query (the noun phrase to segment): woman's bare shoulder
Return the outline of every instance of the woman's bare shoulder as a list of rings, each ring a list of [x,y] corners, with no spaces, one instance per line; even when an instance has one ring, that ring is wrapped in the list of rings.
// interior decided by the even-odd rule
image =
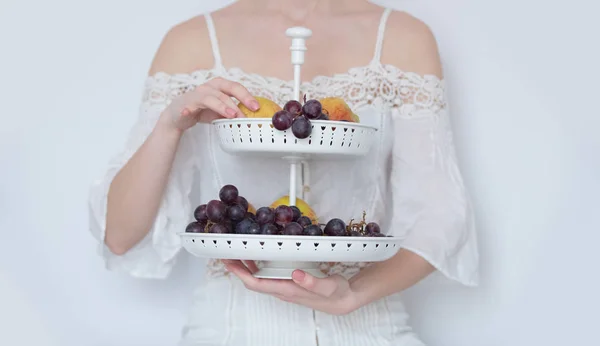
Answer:
[[[382,63],[394,65],[407,72],[414,72],[423,75],[435,75],[441,78],[443,77],[443,73],[436,39],[431,29],[426,23],[405,12],[395,11],[390,14],[387,24],[382,52]]]
[[[196,16],[174,26],[165,34],[154,57],[149,71],[149,75],[153,75],[159,72],[169,73],[167,74],[188,73],[200,69],[212,68],[214,61],[209,34],[206,21],[204,16]]]

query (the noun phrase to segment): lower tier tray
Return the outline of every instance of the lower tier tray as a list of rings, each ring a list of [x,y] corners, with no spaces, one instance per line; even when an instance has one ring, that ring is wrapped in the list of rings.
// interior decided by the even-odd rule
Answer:
[[[290,279],[292,272],[296,269],[302,269],[318,277],[325,277],[318,269],[319,262],[375,262],[387,260],[396,254],[400,248],[401,240],[394,237],[340,237],[318,236],[287,236],[193,233],[180,233],[184,248],[194,256],[208,258],[265,261],[263,268],[254,276],[263,278],[282,279]]]

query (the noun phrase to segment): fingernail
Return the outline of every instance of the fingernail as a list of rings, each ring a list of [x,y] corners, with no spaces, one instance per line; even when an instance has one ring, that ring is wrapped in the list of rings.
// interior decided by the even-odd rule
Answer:
[[[305,277],[305,273],[302,271],[295,271],[292,275],[295,281],[301,282],[303,281]]]
[[[226,113],[230,116],[235,117],[237,113],[234,109],[228,107],[227,109],[226,107]]]
[[[250,102],[251,104],[252,110],[256,111],[257,110],[259,109],[259,103],[256,101],[254,100]]]

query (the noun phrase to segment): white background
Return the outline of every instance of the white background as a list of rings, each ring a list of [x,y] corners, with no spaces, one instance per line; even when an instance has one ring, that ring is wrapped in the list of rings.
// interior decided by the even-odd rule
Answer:
[[[597,342],[598,277],[600,218],[599,52],[592,34],[600,32],[597,16],[600,6],[591,1],[517,0],[487,1],[432,0],[388,1],[409,10],[430,24],[438,37],[450,88],[455,134],[463,171],[475,203],[478,217],[482,262],[482,285],[468,290],[434,276],[406,293],[415,328],[430,345],[450,346],[541,345],[591,345]],[[205,9],[225,5],[225,1],[163,0],[40,1],[2,0],[0,8],[0,344],[77,346],[174,345],[178,339],[192,287],[203,274],[191,258],[184,262],[168,281],[138,281],[105,271],[87,227],[86,199],[89,183],[103,172],[108,158],[119,150],[136,115],[142,82],[159,41],[170,26]]]

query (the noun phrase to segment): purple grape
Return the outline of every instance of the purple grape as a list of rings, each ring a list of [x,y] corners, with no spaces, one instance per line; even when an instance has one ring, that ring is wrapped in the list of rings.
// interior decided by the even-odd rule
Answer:
[[[227,206],[219,200],[211,200],[207,205],[206,212],[208,219],[214,223],[218,223],[225,219],[227,212]]]
[[[317,225],[309,225],[308,227],[304,228],[303,233],[304,235],[311,236],[322,236],[323,234],[323,232],[321,228]]]
[[[243,196],[238,196],[237,199],[236,203],[244,208],[244,211],[248,211],[249,204],[245,197],[241,197]]]
[[[293,211],[289,206],[281,205],[275,209],[275,222],[280,225],[283,226],[287,225],[288,223],[292,222],[293,216]]]
[[[292,114],[293,115],[298,115],[301,113],[302,109],[302,104],[299,102],[295,100],[290,100],[284,105],[283,110],[284,110]]]
[[[227,226],[223,224],[217,223],[219,224],[213,224],[210,228],[208,232],[210,233],[221,234],[225,234],[230,233],[230,228]]]
[[[290,206],[291,210],[292,208],[293,214],[292,221],[296,222],[302,215],[301,211],[300,210],[297,206]]]
[[[204,230],[206,225],[207,224],[196,221],[189,224],[188,224],[185,230],[185,232],[190,233],[204,233]]]
[[[260,233],[266,235],[276,235],[280,234],[280,232],[279,228],[275,225],[271,223],[266,223],[268,224],[263,224],[261,227]]]
[[[242,220],[246,215],[246,212],[241,205],[233,205],[229,207],[228,208],[227,213],[227,217],[232,221],[233,221],[237,222]]]
[[[302,109],[302,113],[309,119],[317,119],[322,113],[322,107],[321,103],[317,100],[309,100],[303,105]]]
[[[298,218],[296,222],[298,222],[301,226],[306,227],[310,226],[312,223],[311,219],[306,216],[300,216],[302,217]]]
[[[329,236],[345,236],[346,234],[346,227],[345,223],[341,219],[335,218],[329,221],[326,225],[324,231],[325,234]]]
[[[275,214],[273,210],[271,208],[267,207],[260,207],[256,212],[256,221],[261,225],[270,224],[274,222],[275,218]]]
[[[234,229],[235,229],[236,222],[232,221],[228,219],[226,219],[219,224],[221,224],[226,227],[227,227],[228,231],[227,233],[234,233]]]
[[[353,230],[350,232],[350,236],[353,237],[361,237],[363,236],[359,231]]]
[[[246,218],[250,219],[255,222],[256,222],[256,217],[253,213],[249,212],[246,212],[245,217]]]
[[[288,129],[291,127],[294,120],[294,115],[287,111],[283,110],[275,113],[272,118],[272,123],[274,127],[278,130],[283,131]]]
[[[261,234],[261,228],[259,224],[253,221],[248,225],[247,231],[247,235],[248,234],[254,235]]]
[[[251,224],[255,223],[253,220],[246,218],[236,224],[235,231],[235,233],[238,234],[248,234],[249,229],[251,225]]]
[[[367,236],[372,237],[387,237],[384,234],[380,233],[371,233]]]
[[[315,120],[330,120],[328,115],[324,113],[320,113],[322,114]]]
[[[194,214],[195,219],[200,222],[204,222],[204,223],[208,221],[208,217],[206,213],[207,204],[202,204],[195,209]]]
[[[377,223],[373,222],[369,223],[368,223],[365,228],[365,232],[368,234],[374,234],[381,233],[380,227]]]
[[[298,236],[303,234],[303,227],[299,224],[295,222],[290,222],[284,227],[283,232],[284,235]]]
[[[312,131],[312,125],[310,121],[304,116],[299,116],[293,121],[292,126],[292,132],[296,138],[302,139],[307,138],[309,137]]]
[[[239,195],[239,193],[238,189],[234,186],[229,184],[224,186],[220,189],[219,196],[220,200],[224,203],[230,205],[232,205],[236,203]]]

